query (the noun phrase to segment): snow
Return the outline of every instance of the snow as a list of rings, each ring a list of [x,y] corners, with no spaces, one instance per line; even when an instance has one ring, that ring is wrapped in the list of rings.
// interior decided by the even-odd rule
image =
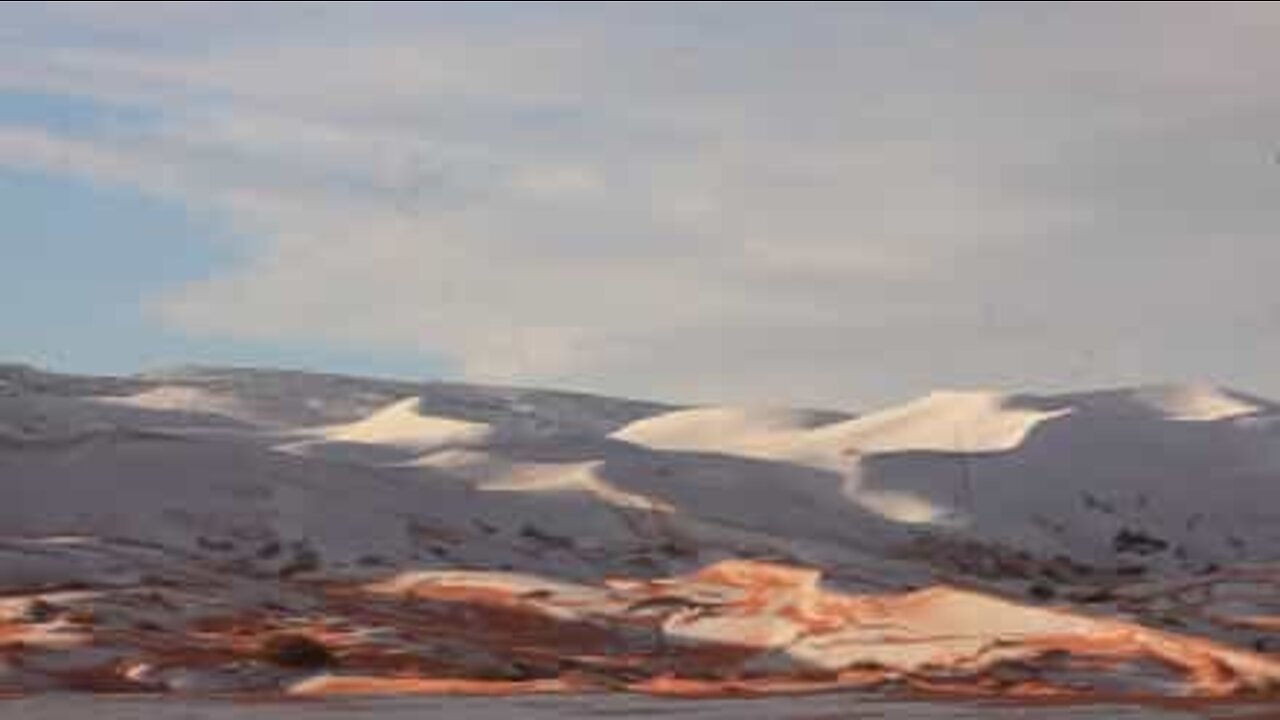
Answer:
[[[540,617],[631,628],[657,622],[673,647],[737,644],[757,648],[751,668],[842,668],[868,662],[909,674],[936,665],[987,667],[960,660],[1008,638],[1128,634],[1113,652],[1213,659],[1255,680],[1271,671],[1222,650],[1104,623],[1157,623],[1247,652],[1274,622],[1280,577],[1280,413],[1270,401],[1209,385],[1155,386],[1053,395],[951,390],[868,413],[773,408],[683,407],[554,391],[382,380],[279,371],[198,368],[127,378],[75,377],[4,365],[0,370],[0,481],[12,502],[0,503],[0,589],[7,609],[53,593],[88,587],[92,593],[61,600],[123,623],[145,620],[167,627],[195,620],[174,610],[138,609],[131,588],[216,589],[209,611],[238,616],[265,597],[294,597],[301,607],[321,602],[306,583],[334,584],[363,597],[498,593]],[[80,639],[64,630],[23,626],[21,636]],[[214,669],[208,681],[238,683],[240,670]],[[1048,583],[1057,594],[1037,603],[1027,590]],[[735,575],[729,560],[768,561]],[[894,633],[867,624],[879,611]],[[172,674],[197,687],[205,674]],[[677,600],[699,609],[657,610]],[[1071,604],[1092,594],[1112,601]],[[728,601],[737,612],[706,609]],[[828,585],[852,596],[828,597]]]

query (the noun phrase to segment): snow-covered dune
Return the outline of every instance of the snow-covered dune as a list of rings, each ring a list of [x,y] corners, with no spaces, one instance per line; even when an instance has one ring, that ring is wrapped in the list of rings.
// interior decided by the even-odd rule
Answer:
[[[488,424],[422,414],[421,398],[410,398],[391,405],[353,423],[331,427],[321,431],[321,436],[329,441],[391,446],[420,451],[458,445],[476,444],[483,441],[493,430]]]
[[[705,407],[679,410],[639,420],[614,433],[613,438],[658,450],[718,452],[725,454],[768,458],[782,455],[815,428],[850,418],[842,413],[771,408],[759,409],[728,407]]]
[[[1153,693],[1166,679],[1188,693],[1220,694],[1267,685],[1280,637],[1280,413],[1270,401],[1212,386],[1159,386],[1057,395],[941,391],[900,406],[862,413],[787,409],[691,408],[552,391],[383,380],[264,370],[191,369],[126,378],[74,377],[2,365],[0,381],[0,589],[17,607],[0,624],[0,690],[92,686],[104,676],[129,688],[292,686],[318,691],[334,683],[286,673],[230,671],[249,651],[229,635],[217,651],[195,647],[227,629],[272,618],[269,630],[298,626],[334,642],[351,673],[385,672],[387,659],[360,632],[414,633],[412,619],[377,598],[431,588],[425,603],[499,604],[495,622],[531,614],[559,622],[529,641],[546,653],[563,652],[556,633],[583,631],[575,658],[614,642],[636,659],[631,669],[574,661],[648,691],[680,691],[680,672],[794,682],[818,672],[845,683],[870,664],[915,688],[942,682],[939,667],[973,674],[992,694],[1004,687],[988,670],[1028,665],[1036,672],[1019,687],[1060,687],[1051,658],[1067,652],[1084,666],[1171,664],[1183,670],[1157,682],[1137,670],[1127,687]],[[494,637],[460,634],[447,651],[481,659],[503,654]],[[472,666],[437,668],[424,646],[409,643],[390,654],[426,653],[397,671],[419,678]],[[867,632],[897,622],[912,639],[909,650],[882,633],[872,658]],[[761,639],[748,654],[722,652],[728,638],[744,633]],[[1061,639],[1071,631],[1097,637],[1092,650]],[[345,680],[342,687],[400,687],[380,680]],[[691,645],[675,666],[654,658]],[[139,624],[167,628],[168,636],[138,635]],[[871,599],[842,599],[817,586],[824,585]],[[1015,640],[1020,650],[975,658]],[[579,622],[613,628],[594,636]]]
[[[1280,556],[1280,417],[1274,404],[1236,392],[1207,386],[1162,386],[1051,396],[1009,395],[992,392],[944,392],[844,421],[809,427],[770,415],[706,422],[691,410],[641,420],[614,435],[656,449],[706,450],[785,462],[839,475],[846,500],[892,521],[1051,554],[1064,553],[1088,562],[1105,562],[1117,556],[1117,537],[1147,538],[1126,545],[1149,562],[1180,563],[1188,567],[1237,560],[1270,560]]]

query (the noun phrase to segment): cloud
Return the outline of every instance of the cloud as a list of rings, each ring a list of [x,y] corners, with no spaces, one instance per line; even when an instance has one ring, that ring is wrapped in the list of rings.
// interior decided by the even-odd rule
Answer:
[[[1267,267],[1275,267],[1280,175],[1269,162],[1280,127],[1280,94],[1268,69],[1280,66],[1279,13],[1267,6],[861,6],[669,7],[641,4],[579,10],[570,4],[459,9],[345,5],[186,8],[155,12],[128,4],[114,9],[3,10],[29,40],[0,46],[0,86],[84,96],[145,111],[143,120],[69,137],[38,127],[0,127],[0,161],[137,187],[220,213],[252,242],[239,265],[151,302],[162,322],[213,338],[286,338],[351,347],[444,354],[470,379],[564,385],[641,395],[750,401],[862,404],[946,384],[1054,385],[1213,374],[1280,392],[1280,379],[1258,359],[1280,347],[1261,332],[1238,338],[1222,328],[1265,328],[1280,301]],[[1211,338],[1236,350],[1186,352],[1195,337]]]

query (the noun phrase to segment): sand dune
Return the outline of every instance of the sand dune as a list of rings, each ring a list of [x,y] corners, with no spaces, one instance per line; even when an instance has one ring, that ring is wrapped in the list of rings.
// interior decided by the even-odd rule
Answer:
[[[631,443],[659,450],[688,450],[767,458],[778,456],[807,436],[811,430],[849,417],[839,413],[782,409],[757,409],[726,407],[710,407],[680,410],[640,420],[614,433],[612,437]]]
[[[395,403],[357,422],[333,427],[322,431],[322,437],[331,441],[388,445],[421,451],[452,446],[464,446],[481,442],[493,431],[487,424],[426,415],[422,414],[422,401],[418,398],[410,398]]]
[[[742,693],[887,684],[923,692],[1188,694],[1215,696],[1270,691],[1280,640],[1280,427],[1276,405],[1240,392],[1206,386],[1158,386],[1056,395],[951,391],[865,414],[781,409],[687,408],[550,391],[411,383],[273,371],[201,369],[130,378],[83,378],[0,367],[0,479],[11,502],[0,505],[0,693],[64,688],[262,691],[303,693],[568,691],[605,687],[660,693]],[[250,661],[252,632],[301,628],[333,644],[341,663],[325,675]],[[486,619],[460,625],[457,613]]]
[[[1039,424],[1070,413],[1070,407],[1043,407],[1021,403],[1014,397],[987,391],[961,392],[935,392],[921,399],[816,431],[806,441],[807,449],[812,452],[838,445],[841,452],[864,454],[915,451],[965,452],[969,453],[1006,451],[1018,447]]]

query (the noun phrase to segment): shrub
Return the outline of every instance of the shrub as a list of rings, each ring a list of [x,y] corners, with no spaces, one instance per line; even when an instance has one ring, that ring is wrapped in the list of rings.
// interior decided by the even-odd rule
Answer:
[[[1028,591],[1029,595],[1035,599],[1043,601],[1047,601],[1053,599],[1058,594],[1052,585],[1045,583],[1037,582],[1029,586]]]
[[[41,598],[36,598],[29,603],[24,610],[22,617],[24,621],[32,623],[42,623],[49,622],[66,613],[66,608],[55,604]]]
[[[261,645],[259,654],[264,661],[283,667],[305,669],[313,669],[327,667],[335,664],[335,658],[328,648],[321,642],[309,636],[296,633],[281,633],[266,638]]]

